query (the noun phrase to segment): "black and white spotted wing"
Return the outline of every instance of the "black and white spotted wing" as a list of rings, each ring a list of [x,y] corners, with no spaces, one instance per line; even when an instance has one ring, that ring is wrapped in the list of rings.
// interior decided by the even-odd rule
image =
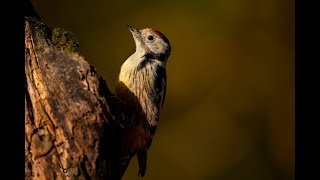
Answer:
[[[165,68],[161,66],[157,66],[156,73],[155,85],[155,89],[156,93],[153,95],[155,96],[154,99],[156,105],[159,111],[160,111],[164,103],[165,98],[166,94],[166,82],[167,84],[166,75],[166,70]]]

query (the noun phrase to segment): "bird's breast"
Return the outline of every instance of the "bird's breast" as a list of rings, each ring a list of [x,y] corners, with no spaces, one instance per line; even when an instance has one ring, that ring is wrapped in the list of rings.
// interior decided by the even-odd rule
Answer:
[[[158,110],[154,103],[153,95],[156,91],[155,86],[156,69],[153,63],[146,63],[143,68],[138,68],[138,66],[134,67],[130,67],[131,64],[124,63],[121,69],[119,77],[119,81],[117,86],[116,91],[117,96],[123,100],[127,104],[132,108],[137,110],[141,110],[144,115],[149,122],[149,123],[155,119],[158,114]],[[136,112],[137,114],[141,112]]]

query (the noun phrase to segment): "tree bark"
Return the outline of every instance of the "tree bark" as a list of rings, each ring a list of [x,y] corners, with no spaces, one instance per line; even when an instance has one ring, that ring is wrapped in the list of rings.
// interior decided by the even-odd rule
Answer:
[[[118,99],[110,92],[106,83],[103,77],[99,75],[94,67],[88,63],[80,53],[73,49],[77,44],[70,44],[71,40],[66,36],[67,32],[55,29],[50,29],[39,19],[26,19],[25,24],[25,70],[26,80],[25,103],[25,179],[111,179],[111,173],[112,165],[111,161],[113,154],[116,150],[111,148],[116,140],[109,132],[116,131],[120,127],[118,122],[122,122],[121,106]]]

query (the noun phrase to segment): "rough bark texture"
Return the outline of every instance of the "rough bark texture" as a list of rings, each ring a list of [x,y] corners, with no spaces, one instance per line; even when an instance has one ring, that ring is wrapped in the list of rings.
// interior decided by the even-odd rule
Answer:
[[[70,51],[70,49],[63,47],[63,44],[55,43],[51,30],[46,27],[40,27],[39,24],[34,25],[30,20],[26,19],[25,28],[25,71],[26,77],[25,110],[25,175],[26,179],[110,179],[110,158],[112,154],[110,150],[112,141],[108,131],[118,128],[117,122],[122,116],[118,108],[119,107],[117,98],[110,92],[104,79],[98,75],[94,67],[87,62],[79,53]]]

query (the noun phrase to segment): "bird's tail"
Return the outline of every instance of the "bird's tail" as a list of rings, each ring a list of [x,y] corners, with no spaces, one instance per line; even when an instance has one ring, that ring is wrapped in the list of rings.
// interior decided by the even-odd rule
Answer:
[[[142,151],[144,152],[138,152],[137,155],[139,167],[139,171],[138,176],[144,177],[143,176],[145,175],[147,164],[147,151]]]

